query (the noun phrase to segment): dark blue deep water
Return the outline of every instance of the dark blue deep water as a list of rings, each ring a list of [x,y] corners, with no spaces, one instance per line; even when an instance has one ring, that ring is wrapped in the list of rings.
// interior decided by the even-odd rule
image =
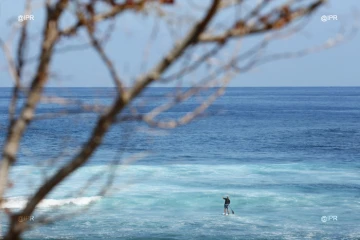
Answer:
[[[28,222],[34,226],[42,216],[54,218],[54,223],[47,226],[36,227],[24,235],[25,239],[230,239],[360,239],[360,88],[335,88],[231,88],[208,109],[205,114],[190,124],[170,130],[152,128],[139,121],[126,121],[115,125],[107,135],[102,145],[89,162],[50,194],[40,205],[33,215],[35,222]],[[75,105],[60,105],[53,103],[42,103],[37,110],[36,120],[30,125],[22,141],[18,160],[11,172],[11,179],[15,185],[7,193],[6,207],[15,212],[26,203],[26,197],[35,191],[39,184],[74,155],[90,135],[98,115],[84,110]],[[73,102],[87,104],[110,105],[116,95],[114,89],[102,88],[55,88],[46,90],[46,96],[59,96]],[[150,88],[131,107],[140,113],[146,113],[167,101],[174,88]],[[0,96],[0,146],[4,143],[8,121],[8,106],[11,89],[2,88]],[[204,93],[160,115],[163,120],[180,117],[198,106]],[[235,215],[223,216],[223,195],[229,195]],[[1,214],[2,232],[6,231],[8,220]],[[105,186],[108,190],[104,197],[99,193]],[[64,221],[56,218],[63,214],[68,214]],[[130,108],[126,110],[120,117],[129,116]],[[114,176],[112,185],[107,182],[109,176]]]

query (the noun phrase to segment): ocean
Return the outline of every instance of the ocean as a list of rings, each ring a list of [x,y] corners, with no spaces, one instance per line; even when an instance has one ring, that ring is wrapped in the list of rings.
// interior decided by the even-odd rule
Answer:
[[[169,130],[151,128],[142,122],[128,121],[115,125],[107,135],[103,144],[89,162],[54,190],[39,206],[32,216],[26,218],[31,229],[23,235],[24,239],[155,239],[223,239],[360,239],[360,88],[350,87],[318,87],[314,88],[231,88],[208,109],[206,113],[190,124]],[[12,188],[7,191],[5,207],[15,212],[24,206],[29,195],[60,166],[71,159],[88,137],[97,118],[96,114],[83,111],[78,107],[44,103],[37,110],[37,118],[29,127],[22,141],[18,161],[11,171]],[[116,93],[111,88],[51,88],[46,90],[46,96],[59,96],[70,101],[88,104],[109,105]],[[139,113],[146,113],[163,102],[174,89],[170,88],[149,88],[133,106]],[[0,98],[0,146],[3,146],[8,120],[8,105],[12,89],[2,87]],[[201,95],[163,114],[164,119],[181,116],[194,109],[201,100]],[[230,195],[230,207],[236,214],[222,215],[225,195]],[[5,214],[1,212],[0,216],[2,235],[8,226]],[[43,226],[36,222],[44,219],[48,220],[50,224]],[[66,110],[70,113],[65,115],[61,114]]]

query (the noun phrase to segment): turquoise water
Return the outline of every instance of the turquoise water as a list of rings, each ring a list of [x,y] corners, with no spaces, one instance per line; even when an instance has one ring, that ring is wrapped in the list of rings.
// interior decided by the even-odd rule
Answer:
[[[172,131],[157,131],[138,123],[116,126],[108,136],[104,144],[89,163],[68,179],[45,199],[33,215],[35,221],[28,224],[35,227],[24,235],[25,239],[358,239],[360,235],[360,159],[360,88],[293,88],[245,89],[230,89],[209,111],[212,115]],[[44,175],[50,175],[53,169],[39,164],[61,148],[73,151],[87,137],[86,127],[90,127],[95,118],[88,114],[76,115],[78,122],[71,118],[34,123],[22,144],[27,151],[22,151],[18,165],[12,169],[12,176],[16,186],[7,193],[6,207],[15,211],[26,203],[26,198],[43,179]],[[65,97],[80,98],[85,101],[95,96],[105,103],[109,100],[108,90],[74,89]],[[223,195],[229,195],[235,215],[223,216]],[[173,116],[190,110],[194,103],[190,102],[166,114]],[[109,172],[114,174],[113,183],[104,197],[98,193],[107,183]],[[43,216],[55,218],[54,222],[47,226],[36,227],[36,220],[40,220]],[[171,89],[155,89],[143,97],[161,96]],[[123,133],[127,130],[136,132],[135,136],[125,139],[129,142],[124,147]],[[142,153],[139,160],[127,164],[126,159],[138,152]],[[45,113],[54,108],[43,106],[38,113]],[[110,167],[105,163],[115,159],[120,160]],[[2,228],[6,230],[7,223],[2,215]],[[68,136],[69,140],[62,144],[63,136]],[[68,159],[64,158],[56,163],[60,165]],[[56,219],[64,214],[66,218],[62,220]],[[85,188],[87,182],[92,183]]]

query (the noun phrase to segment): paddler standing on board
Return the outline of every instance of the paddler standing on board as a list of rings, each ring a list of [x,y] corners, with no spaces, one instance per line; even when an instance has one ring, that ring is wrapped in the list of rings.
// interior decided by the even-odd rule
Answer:
[[[225,199],[224,208],[224,213],[222,214],[226,215],[229,215],[229,210],[228,209],[230,202],[229,196],[223,197],[224,201]],[[227,214],[226,212],[227,210]]]

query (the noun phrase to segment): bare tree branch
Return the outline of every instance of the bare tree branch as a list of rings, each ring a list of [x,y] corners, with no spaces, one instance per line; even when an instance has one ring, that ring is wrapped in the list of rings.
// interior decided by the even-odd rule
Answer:
[[[130,92],[126,94],[118,96],[115,102],[109,110],[105,114],[100,117],[90,138],[76,157],[63,167],[46,182],[42,185],[34,195],[28,202],[26,206],[20,213],[13,215],[10,228],[7,237],[16,238],[22,232],[25,225],[17,222],[18,216],[23,215],[29,215],[33,212],[40,201],[59,183],[70,174],[86,162],[100,144],[105,134],[111,125],[115,122],[117,114],[148,85],[159,78],[162,73],[183,53],[186,48],[197,41],[198,37],[206,28],[215,14],[221,0],[214,0],[211,5],[204,18],[197,24],[193,28],[180,44],[176,45],[173,49],[149,74],[142,78],[140,78]]]
[[[192,121],[206,110],[219,96],[223,95],[227,86],[231,79],[231,73],[230,73],[221,80],[222,86],[217,89],[213,94],[209,96],[207,100],[203,101],[197,108],[181,117],[177,119],[168,121],[157,121],[153,119],[161,113],[167,110],[179,102],[183,101],[191,96],[197,88],[193,88],[182,96],[176,101],[159,107],[155,109],[143,117],[143,120],[151,126],[153,127],[164,128],[168,129],[173,128],[190,123]]]
[[[141,78],[136,82],[129,95],[129,98],[132,99],[138,95],[144,88],[152,82],[159,79],[161,74],[175,61],[176,61],[183,52],[187,47],[198,42],[198,38],[202,33],[211,20],[214,16],[218,8],[219,1],[214,0],[211,7],[208,11],[204,19],[194,26],[194,27],[181,43],[175,46],[171,52],[147,75]]]
[[[35,108],[40,99],[41,93],[48,76],[48,71],[53,49],[55,43],[58,39],[58,29],[57,31],[58,20],[62,12],[65,8],[69,0],[60,0],[53,9],[48,9],[47,22],[45,27],[44,36],[42,44],[41,58],[38,66],[37,73],[32,82],[31,89],[25,105],[18,119],[14,122],[13,126],[9,128],[9,132],[5,144],[2,157],[0,172],[0,203],[1,205],[3,195],[7,182],[9,167],[15,162],[20,140],[26,128],[32,119],[34,114]],[[10,228],[8,236],[15,239],[19,236],[21,229],[16,229]]]
[[[297,9],[291,12],[287,5],[283,6],[280,10],[277,10],[272,14],[276,16],[275,20],[268,20],[273,16],[267,16],[259,17],[258,21],[262,24],[252,25],[246,25],[246,22],[241,21],[237,22],[234,26],[223,33],[218,35],[214,35],[207,33],[201,34],[199,41],[204,43],[209,42],[224,42],[231,38],[251,35],[266,32],[270,30],[274,30],[282,28],[297,19],[303,16],[309,15],[325,2],[325,0],[318,0],[307,7]]]
[[[110,73],[114,83],[118,90],[119,95],[123,95],[125,90],[122,82],[112,62],[106,54],[100,43],[96,38],[89,28],[87,28],[87,31],[90,38],[93,46],[96,50],[107,67]]]
[[[154,2],[159,6],[168,3],[172,4],[174,0],[151,0],[125,1],[99,0],[79,1],[59,0],[53,1],[47,0],[45,5],[47,10],[39,60],[24,104],[18,117],[15,116],[16,104],[21,78],[25,75],[23,71],[26,63],[26,47],[29,42],[26,24],[22,25],[15,62],[7,44],[0,39],[0,44],[5,53],[11,74],[15,81],[13,99],[9,109],[13,122],[10,126],[4,146],[0,170],[0,208],[8,181],[9,168],[15,163],[20,141],[30,122],[36,120],[77,113],[90,112],[100,115],[87,141],[70,156],[72,157],[42,184],[29,199],[26,206],[19,212],[14,214],[9,212],[11,220],[6,239],[19,239],[20,235],[29,226],[18,221],[18,216],[30,216],[42,200],[60,183],[86,163],[99,147],[113,124],[126,121],[142,121],[153,127],[162,128],[172,128],[186,124],[203,114],[208,107],[222,94],[235,73],[247,71],[262,63],[284,58],[298,57],[334,46],[344,39],[340,38],[321,47],[294,52],[263,56],[263,51],[273,39],[281,35],[267,37],[246,52],[232,51],[232,57],[226,52],[225,47],[233,46],[231,40],[240,40],[244,37],[259,33],[272,32],[281,33],[273,30],[282,29],[312,13],[323,4],[325,0],[312,0],[308,6],[292,9],[289,1],[267,14],[261,13],[271,1],[263,0],[251,8],[245,18],[236,17],[228,26],[225,21],[216,22],[226,8],[243,5],[246,1],[240,0],[227,1],[221,0],[212,0],[206,10],[197,5],[195,7],[205,12],[198,22],[192,18],[187,19],[186,23],[192,23],[190,29],[153,68],[134,82],[132,87],[127,90],[124,86],[125,80],[121,79],[109,54],[105,52],[105,41],[110,38],[114,25],[110,26],[103,39],[99,38],[96,33],[103,21],[114,19],[126,11],[142,11]],[[81,29],[87,31],[91,46],[96,50],[110,74],[118,92],[110,106],[90,104],[59,97],[42,97],[43,90],[50,77],[50,62],[58,50],[65,52],[66,48],[58,48],[59,41],[80,34]],[[136,101],[148,86],[154,83],[167,83],[171,81],[179,80],[178,85],[182,84],[183,77],[201,70],[206,67],[205,77],[196,77],[195,84],[187,90],[178,89],[173,99],[145,113],[139,114]],[[186,101],[198,97],[202,100],[197,107],[181,116],[170,120],[161,118],[170,109]],[[41,102],[65,105],[69,109],[35,115],[35,109]],[[60,31],[59,20],[66,10],[73,11],[76,23]],[[115,168],[110,168],[108,177],[104,186],[100,189],[99,194],[105,195],[108,189],[108,185],[112,185],[115,177]],[[85,191],[99,175],[94,175],[85,186]],[[207,92],[207,99],[200,94],[201,90],[215,90]],[[174,30],[179,36],[184,33],[178,29],[175,21]],[[106,11],[100,13],[98,5],[107,6]],[[51,160],[56,161],[65,155],[60,154]],[[238,48],[242,41],[236,41],[235,44]],[[227,26],[220,32],[218,26]],[[43,218],[44,224],[52,220]],[[71,3],[75,4],[75,11],[71,7]],[[208,62],[216,57],[216,61]],[[131,114],[125,115],[129,109]],[[119,159],[111,163],[117,164]]]
[[[116,16],[120,13],[126,10],[132,10],[137,11],[143,8],[144,6],[148,1],[146,0],[140,0],[142,1],[137,1],[133,2],[130,4],[126,1],[123,3],[118,4],[114,6],[107,12],[96,15],[93,18],[94,23],[98,22],[112,18]],[[76,34],[79,28],[85,26],[86,22],[82,21],[80,18],[74,25],[63,30],[60,33],[61,36],[70,36]]]

